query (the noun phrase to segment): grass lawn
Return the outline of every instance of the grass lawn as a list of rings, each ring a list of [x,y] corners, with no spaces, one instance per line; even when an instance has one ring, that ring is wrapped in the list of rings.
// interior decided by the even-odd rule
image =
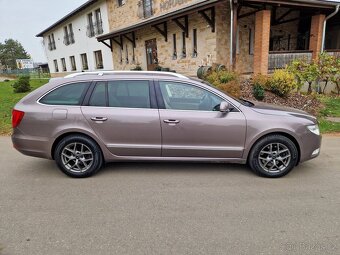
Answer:
[[[10,134],[11,130],[11,113],[12,109],[17,102],[28,93],[15,93],[13,92],[13,88],[11,85],[16,81],[10,81],[8,82],[0,82],[0,135],[9,134]],[[48,79],[35,79],[30,81],[30,84],[33,90],[43,85],[48,82]]]
[[[320,99],[321,101],[325,106],[325,108],[320,111],[320,117],[319,119],[320,129],[322,133],[336,132],[340,132],[340,123],[338,122],[333,122],[326,119],[326,117],[336,117],[340,118],[340,97],[326,97],[322,96]]]
[[[320,112],[323,116],[334,117],[340,117],[340,97],[322,97],[321,100],[323,104],[327,107]]]

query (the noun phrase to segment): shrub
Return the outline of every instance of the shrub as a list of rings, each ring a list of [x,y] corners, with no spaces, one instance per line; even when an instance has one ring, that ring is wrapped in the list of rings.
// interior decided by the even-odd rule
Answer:
[[[141,66],[140,65],[136,65],[135,67],[130,70],[133,71],[142,71],[143,70]]]
[[[318,60],[317,64],[318,64],[319,73],[321,80],[325,81],[325,84],[323,89],[322,92],[324,94],[329,81],[332,81],[334,76],[336,76],[339,71],[338,67],[337,66],[337,58],[328,54],[328,53],[325,52],[320,54]]]
[[[288,71],[292,73],[295,77],[297,86],[297,90],[300,91],[303,85],[306,81],[304,75],[309,64],[306,59],[295,59],[287,68]]]
[[[256,99],[261,101],[263,100],[265,95],[265,91],[263,87],[261,85],[257,84],[253,86],[253,94]]]
[[[216,87],[225,93],[226,93],[237,98],[240,98],[241,96],[241,92],[240,85],[238,81],[239,80],[233,80],[227,83],[222,83],[217,86]]]
[[[27,92],[31,90],[30,83],[30,77],[28,76],[22,76],[13,84],[14,92],[15,93],[22,93]]]
[[[240,85],[238,79],[238,75],[235,73],[230,71],[224,70],[220,71],[214,71],[204,78],[205,80],[222,91],[235,97],[239,98],[241,95]]]
[[[229,71],[225,70],[221,70],[223,71],[214,71],[209,74],[205,79],[205,80],[214,85],[217,86],[222,83],[223,84],[227,83],[231,81],[238,80],[238,75],[234,72]]]
[[[276,70],[275,70],[272,76],[269,81],[269,88],[272,92],[281,97],[285,97],[292,91],[297,88],[297,86],[294,75],[292,73],[285,69],[279,70],[280,69]]]
[[[158,65],[158,66],[155,67],[155,71],[162,71],[162,67]]]

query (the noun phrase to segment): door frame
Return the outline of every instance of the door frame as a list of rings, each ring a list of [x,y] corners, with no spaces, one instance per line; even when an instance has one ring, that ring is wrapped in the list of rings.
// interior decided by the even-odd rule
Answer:
[[[157,40],[156,38],[152,38],[154,39],[145,40],[145,45],[146,61],[147,71],[154,71],[154,69],[158,64],[158,53]],[[147,43],[151,41],[153,41],[156,43],[154,44],[155,46],[157,58],[157,63],[149,64],[148,61],[148,50]]]

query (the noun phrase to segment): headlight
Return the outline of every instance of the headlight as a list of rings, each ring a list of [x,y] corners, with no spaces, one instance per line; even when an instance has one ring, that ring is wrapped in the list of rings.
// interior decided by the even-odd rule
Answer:
[[[310,133],[311,132],[317,135],[321,135],[320,134],[319,126],[317,125],[311,125],[306,127],[309,129]]]

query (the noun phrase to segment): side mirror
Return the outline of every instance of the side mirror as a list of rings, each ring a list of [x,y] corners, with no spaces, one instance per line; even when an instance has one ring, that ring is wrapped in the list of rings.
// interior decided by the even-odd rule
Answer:
[[[228,102],[224,101],[222,102],[221,103],[219,109],[219,111],[223,113],[227,113],[230,112],[230,104]]]

